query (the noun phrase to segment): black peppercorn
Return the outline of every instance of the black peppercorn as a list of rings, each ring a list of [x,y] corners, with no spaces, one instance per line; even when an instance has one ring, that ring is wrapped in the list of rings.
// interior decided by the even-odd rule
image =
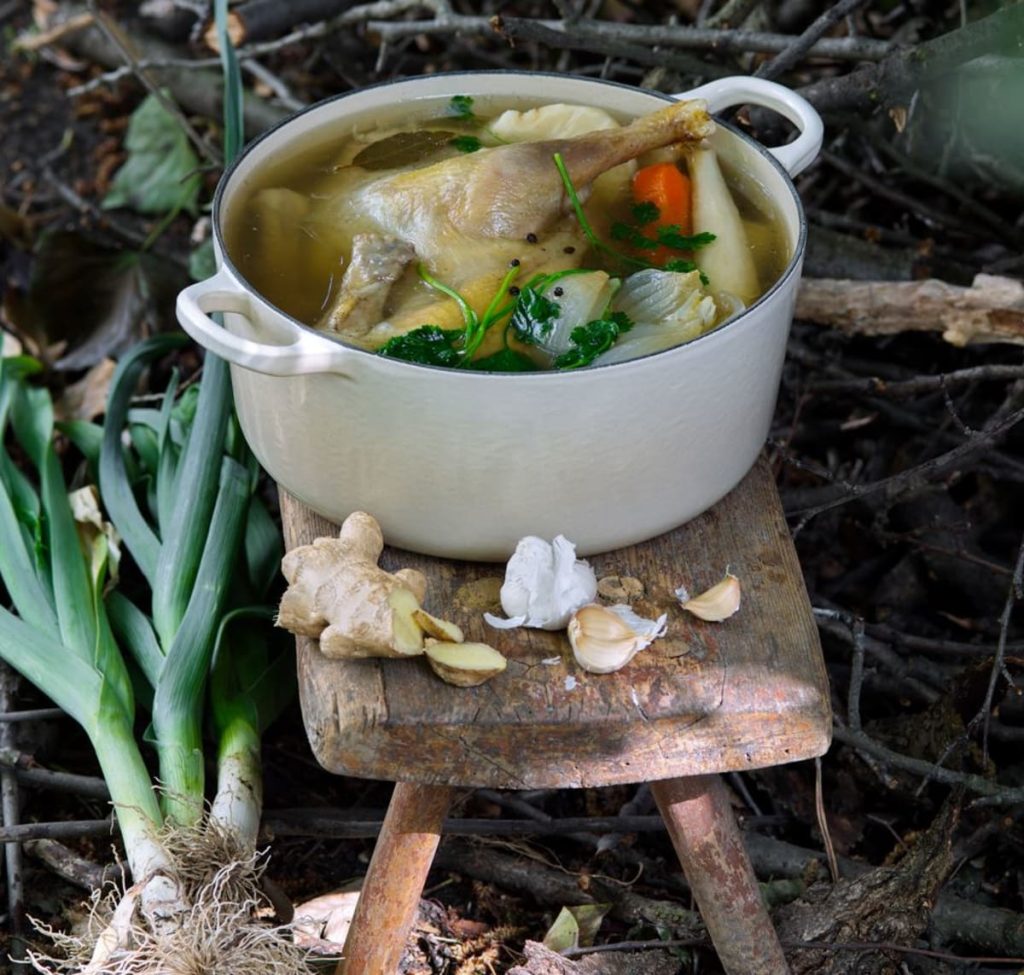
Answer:
[[[538,242],[538,238],[536,234],[531,232],[527,234],[525,239],[527,243],[534,244]]]

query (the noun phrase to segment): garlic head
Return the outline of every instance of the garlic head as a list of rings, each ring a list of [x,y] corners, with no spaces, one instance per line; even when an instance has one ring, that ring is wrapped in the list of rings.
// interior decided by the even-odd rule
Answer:
[[[595,599],[597,590],[596,574],[587,562],[575,558],[575,545],[560,534],[550,543],[532,535],[520,540],[506,567],[505,579],[500,591],[501,606],[510,619],[503,620],[490,614],[484,614],[488,623],[498,628],[509,628],[520,625],[551,630],[564,629],[573,611]]]

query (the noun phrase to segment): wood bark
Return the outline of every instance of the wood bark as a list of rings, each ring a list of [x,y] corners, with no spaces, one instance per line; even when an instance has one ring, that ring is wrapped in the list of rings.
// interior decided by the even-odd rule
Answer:
[[[939,331],[947,342],[957,346],[990,342],[1024,343],[1024,283],[1016,279],[979,274],[970,287],[961,287],[936,279],[908,282],[803,279],[794,315],[798,318],[863,335],[893,334],[910,331]]]

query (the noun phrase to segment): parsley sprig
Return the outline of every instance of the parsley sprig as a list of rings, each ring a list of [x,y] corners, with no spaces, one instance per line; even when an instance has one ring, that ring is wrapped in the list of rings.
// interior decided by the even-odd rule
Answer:
[[[512,336],[525,345],[543,346],[561,311],[559,304],[546,293],[560,280],[572,275],[590,273],[587,269],[575,268],[536,274],[512,296],[512,284],[520,270],[518,264],[510,267],[484,312],[479,316],[458,291],[437,279],[421,264],[417,268],[420,278],[431,287],[455,301],[463,318],[463,329],[443,329],[435,324],[426,324],[391,339],[378,350],[379,355],[427,365],[488,371],[517,372],[537,370],[537,365],[530,357],[510,346]],[[623,313],[606,310],[601,317],[574,328],[570,335],[571,347],[555,358],[552,364],[556,370],[573,369],[591,364],[597,356],[610,348],[621,334],[629,330],[634,323]],[[474,358],[489,330],[507,317],[502,336],[503,348],[480,359]]]
[[[506,141],[493,132],[475,112],[473,97],[468,95],[454,95],[449,101],[446,112],[447,116],[470,127],[474,127],[489,139],[498,144],[507,144]],[[463,153],[470,153],[475,152],[484,147],[484,143],[477,135],[460,135],[451,139],[449,144]]]

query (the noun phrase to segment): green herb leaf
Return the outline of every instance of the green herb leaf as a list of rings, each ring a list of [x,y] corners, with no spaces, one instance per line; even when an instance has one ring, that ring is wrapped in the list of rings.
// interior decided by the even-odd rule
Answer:
[[[181,209],[195,213],[201,182],[198,172],[199,162],[178,122],[155,95],[149,95],[132,114],[125,141],[128,159],[115,175],[110,191],[101,204],[106,209],[126,206],[146,215],[162,215]]]
[[[537,289],[530,287],[524,287],[517,298],[509,324],[519,340],[527,344],[537,344],[548,335],[560,311],[558,304],[545,296]]]
[[[643,234],[636,228],[622,222],[615,222],[612,226],[610,232],[614,240],[626,242],[636,249],[641,250],[656,250],[659,245],[658,241],[652,239]]]
[[[600,355],[610,349],[621,335],[634,327],[631,319],[624,312],[614,312],[604,318],[593,320],[585,325],[576,327],[571,333],[570,337],[573,347],[555,358],[553,364],[556,369],[574,369],[589,365]]]
[[[506,348],[469,364],[469,368],[477,371],[500,372],[526,372],[537,371],[538,367],[527,355],[512,349]]]
[[[482,148],[482,143],[480,139],[474,136],[465,135],[456,137],[450,140],[450,144],[463,153],[470,153],[475,152]]]
[[[668,225],[657,229],[657,243],[677,250],[695,250],[708,245],[716,239],[716,234],[705,232],[694,235],[682,235],[679,225]]]
[[[666,263],[663,270],[672,272],[683,273],[688,273],[696,270],[696,264],[692,261],[681,259],[675,259]],[[702,278],[703,284],[708,282]]]
[[[465,95],[456,95],[451,98],[448,107],[448,114],[463,119],[470,119],[474,118],[474,113],[473,108],[474,100],[471,96]]]
[[[378,355],[421,364],[445,367],[457,367],[462,359],[462,351],[457,346],[464,335],[464,331],[457,329],[445,330],[436,325],[424,325],[391,339],[378,350]]]
[[[660,211],[657,205],[650,201],[643,201],[632,206],[632,212],[635,222],[641,226],[654,222],[660,215]]]

